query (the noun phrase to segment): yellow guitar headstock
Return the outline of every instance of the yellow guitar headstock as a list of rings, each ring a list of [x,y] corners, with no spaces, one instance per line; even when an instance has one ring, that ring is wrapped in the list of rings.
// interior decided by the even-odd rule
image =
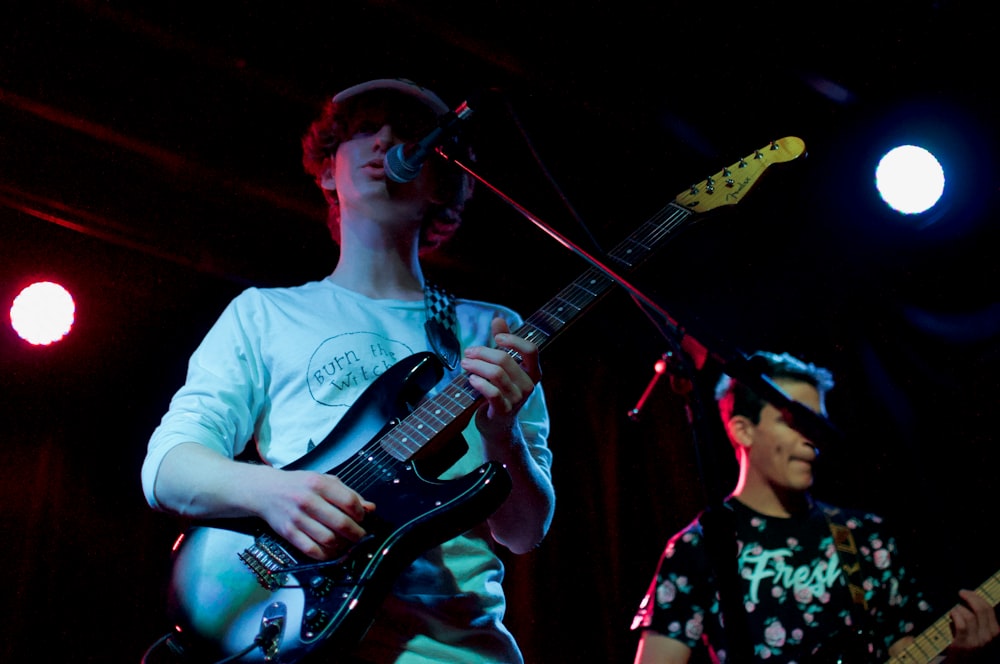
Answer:
[[[805,144],[800,138],[789,136],[772,142],[679,194],[675,199],[676,203],[695,213],[704,212],[725,205],[732,205],[738,203],[749,189],[756,183],[766,168],[772,164],[791,161],[803,154],[805,150]]]

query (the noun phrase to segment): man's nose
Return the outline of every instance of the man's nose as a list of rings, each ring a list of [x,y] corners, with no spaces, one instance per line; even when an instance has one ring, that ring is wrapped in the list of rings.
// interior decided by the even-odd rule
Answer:
[[[376,145],[384,150],[387,150],[398,142],[398,138],[394,133],[390,125],[384,124],[374,135]]]

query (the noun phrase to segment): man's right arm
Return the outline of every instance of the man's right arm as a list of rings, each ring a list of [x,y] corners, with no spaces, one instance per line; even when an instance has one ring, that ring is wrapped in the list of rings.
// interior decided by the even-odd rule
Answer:
[[[308,556],[322,561],[340,554],[346,544],[358,541],[366,533],[359,523],[375,507],[334,476],[310,471],[285,471],[267,465],[238,462],[196,442],[179,444],[166,453],[157,470],[154,486],[156,502],[165,510],[187,517],[199,519],[253,516],[262,518],[280,535]]]

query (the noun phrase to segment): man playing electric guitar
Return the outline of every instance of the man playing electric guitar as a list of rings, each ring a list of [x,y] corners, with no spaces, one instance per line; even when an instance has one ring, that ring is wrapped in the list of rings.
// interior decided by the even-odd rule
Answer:
[[[336,655],[337,662],[521,662],[519,648],[504,624],[503,567],[493,548],[497,543],[518,554],[532,550],[546,535],[555,508],[547,438],[549,424],[536,345],[508,332],[522,322],[519,314],[499,304],[452,298],[426,281],[419,258],[453,236],[472,189],[470,177],[434,154],[407,178],[388,178],[384,162],[390,148],[426,137],[451,110],[437,95],[408,81],[380,79],[356,85],[335,95],[303,138],[305,169],[315,178],[328,204],[328,227],[340,251],[334,271],[324,279],[289,288],[249,288],[230,303],[193,354],[186,379],[151,438],[142,474],[145,496],[152,507],[196,520],[246,518],[265,524],[266,534],[256,531],[219,565],[233,565],[224,578],[197,580],[202,563],[213,565],[214,543],[182,559],[175,591],[185,637],[210,642],[213,662],[230,656],[238,661],[293,661],[333,635],[330,599],[386,584],[371,571],[392,550],[434,545],[393,574],[391,589],[356,648]],[[370,443],[370,434],[334,431],[338,422],[372,430],[358,407],[395,417],[397,401],[412,406],[464,371],[479,405],[446,429],[447,440],[430,440],[427,470],[418,475],[402,454]],[[394,379],[426,374],[419,363],[397,376],[392,370],[421,353],[440,358],[444,371],[420,380],[421,395]],[[490,272],[506,269],[516,260],[518,245],[508,237],[479,258]],[[335,561],[373,541],[376,533],[386,542],[333,574],[318,562]],[[285,594],[271,602],[266,592],[305,592],[316,604],[295,608]],[[360,593],[343,608],[345,622],[368,601]],[[422,436],[421,425],[397,437],[403,447]],[[249,445],[265,463],[237,461]],[[338,463],[320,467],[295,461],[329,458]],[[441,542],[425,526],[432,518],[440,521]],[[457,140],[447,146],[452,156],[469,155]],[[444,482],[468,476],[452,496]],[[415,546],[406,540],[419,526],[425,529]],[[263,592],[261,607],[243,612]],[[447,509],[453,504],[458,520],[451,522]],[[233,590],[250,577],[246,592]]]
[[[740,382],[724,375],[716,391],[721,417],[740,464],[737,486],[721,506],[705,512],[669,540],[632,626],[641,632],[635,664],[686,664],[690,661],[784,664],[814,662],[850,664],[925,664],[945,650],[949,662],[972,656],[1000,633],[994,606],[1000,599],[996,583],[982,586],[987,597],[964,589],[943,627],[929,638],[913,636],[916,625],[930,623],[929,608],[899,555],[892,532],[878,515],[821,504],[809,496],[818,451],[812,440],[793,428],[783,412]],[[825,416],[825,393],[834,385],[830,372],[786,354],[758,353],[752,359],[790,398]],[[855,647],[855,635],[864,632],[866,648]]]

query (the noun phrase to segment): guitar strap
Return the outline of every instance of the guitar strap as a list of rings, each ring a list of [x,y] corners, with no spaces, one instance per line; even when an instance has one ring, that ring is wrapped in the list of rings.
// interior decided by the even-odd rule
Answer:
[[[458,366],[461,350],[458,334],[458,323],[454,296],[428,280],[424,282],[424,297],[426,313],[425,329],[430,346],[448,369],[453,370]]]
[[[733,664],[749,664],[753,659],[753,647],[743,600],[742,581],[737,564],[739,551],[737,540],[735,516],[732,509],[724,503],[715,503],[704,510],[699,519],[701,523],[707,553],[715,572],[721,609],[725,622],[724,628],[728,644],[729,660]]]
[[[862,583],[858,549],[851,530],[843,521],[841,509],[830,505],[819,503],[830,529],[844,575],[844,579],[852,601],[853,610],[851,612],[855,628],[837,648],[843,648],[846,643],[853,653],[851,661],[840,654],[832,662],[859,661],[871,661],[874,645],[872,641],[876,632],[872,623],[872,616],[868,609],[868,601]]]
[[[858,551],[851,529],[842,523],[839,518],[842,512],[838,507],[820,503],[821,508],[827,520],[840,561],[846,583],[853,603],[867,612],[868,604],[865,591],[862,584]]]

